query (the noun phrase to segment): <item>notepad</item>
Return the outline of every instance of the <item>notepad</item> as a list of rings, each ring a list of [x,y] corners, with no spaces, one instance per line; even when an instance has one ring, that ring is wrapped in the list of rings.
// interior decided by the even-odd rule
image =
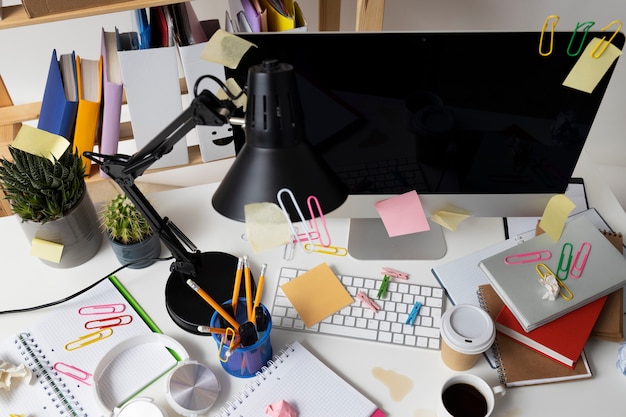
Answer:
[[[214,417],[268,417],[264,410],[266,406],[284,400],[302,416],[337,417],[382,417],[386,415],[375,404],[328,367],[297,341],[285,347],[257,376],[244,391],[233,397]]]
[[[4,342],[0,347],[0,359],[15,364],[26,363],[33,373],[35,381],[28,385],[16,382],[11,391],[0,390],[0,415],[23,414],[30,417],[69,416],[101,416],[106,414],[96,402],[92,385],[92,375],[99,361],[113,346],[133,336],[152,333],[153,323],[144,321],[147,316],[115,278],[104,280],[81,295],[55,308],[41,321],[35,323]],[[127,400],[177,364],[176,360],[165,347],[153,344],[146,344],[129,349],[116,359],[107,371],[107,378],[98,386],[104,404],[120,404]]]

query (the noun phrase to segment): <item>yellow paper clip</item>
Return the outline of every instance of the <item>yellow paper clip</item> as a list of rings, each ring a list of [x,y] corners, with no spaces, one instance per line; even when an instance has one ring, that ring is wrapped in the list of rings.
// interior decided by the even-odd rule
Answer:
[[[333,246],[322,246],[324,245],[306,243],[304,246],[307,252],[313,252],[330,255],[339,256],[345,256],[348,254],[348,250],[346,248]]]
[[[229,326],[226,330],[225,335],[222,335],[220,339],[220,344],[218,350],[218,359],[222,362],[227,362],[231,355],[233,347],[235,343],[235,335],[236,333],[234,329]],[[221,353],[224,347],[224,342],[225,338],[227,340],[231,340],[231,345],[230,343],[229,349],[224,352],[224,357],[222,357]]]
[[[64,346],[65,350],[70,351],[76,350],[83,347],[97,342],[107,338],[113,334],[113,330],[110,328],[104,328],[91,333],[81,336],[77,339],[68,343]]]
[[[559,16],[555,15],[549,15],[545,20],[541,32],[538,51],[541,56],[550,56],[553,50],[554,40],[554,36],[555,28],[560,18]],[[543,49],[543,41],[547,27],[550,22],[552,23],[550,33],[550,38],[549,49],[546,53]]]
[[[622,22],[619,20],[614,20],[603,28],[600,30],[605,31],[616,24],[617,27],[613,34],[607,42],[606,40],[606,36],[603,36],[601,40],[596,47],[592,50],[591,55],[592,58],[596,59],[600,58],[607,48],[608,46],[613,40],[622,27]],[[600,49],[601,45],[603,47]]]
[[[582,23],[578,22],[571,37],[567,50],[567,55],[574,57],[579,55],[582,50],[585,40],[590,29],[596,22],[591,21],[587,21]],[[582,36],[577,52],[571,52],[571,48],[577,34],[582,27]]]
[[[550,276],[554,276],[556,279],[556,281],[561,289],[561,291],[559,291],[559,295],[564,299],[568,301],[573,298],[573,294],[561,280],[557,278],[553,271],[546,265],[542,263],[536,264],[536,270],[542,280],[544,280]]]

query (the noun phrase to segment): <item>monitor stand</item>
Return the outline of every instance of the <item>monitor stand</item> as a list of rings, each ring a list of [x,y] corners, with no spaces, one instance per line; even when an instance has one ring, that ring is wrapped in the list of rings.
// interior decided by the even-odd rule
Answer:
[[[440,259],[447,253],[447,247],[441,226],[429,220],[430,230],[423,232],[393,237],[389,237],[381,218],[352,218],[350,222],[350,226],[348,242],[348,251],[351,256],[360,260],[435,260]]]

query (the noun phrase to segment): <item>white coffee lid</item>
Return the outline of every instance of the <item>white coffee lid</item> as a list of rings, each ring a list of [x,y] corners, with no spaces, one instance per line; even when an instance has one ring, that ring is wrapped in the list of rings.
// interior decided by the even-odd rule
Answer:
[[[456,351],[467,354],[477,354],[485,352],[494,342],[496,333],[494,323],[490,316],[478,306],[467,304],[461,304],[452,307],[447,310],[442,317],[441,330],[441,334],[442,338],[447,345]]]

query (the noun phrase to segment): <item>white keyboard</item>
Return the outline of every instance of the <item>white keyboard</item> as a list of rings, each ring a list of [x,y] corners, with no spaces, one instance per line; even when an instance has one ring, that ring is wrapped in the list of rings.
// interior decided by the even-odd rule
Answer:
[[[355,302],[311,327],[306,327],[289,300],[280,288],[283,284],[305,272],[304,270],[288,267],[282,267],[272,310],[272,326],[278,328],[355,338],[385,343],[437,350],[440,349],[440,325],[444,301],[444,290],[440,287],[413,284],[409,281],[392,279],[389,283],[385,297],[378,299],[377,294],[384,277],[370,278],[345,275],[337,275],[350,294],[355,297],[360,290],[364,292],[381,308],[377,313],[364,305],[356,297]],[[420,302],[421,306],[413,325],[405,324],[416,302]]]

